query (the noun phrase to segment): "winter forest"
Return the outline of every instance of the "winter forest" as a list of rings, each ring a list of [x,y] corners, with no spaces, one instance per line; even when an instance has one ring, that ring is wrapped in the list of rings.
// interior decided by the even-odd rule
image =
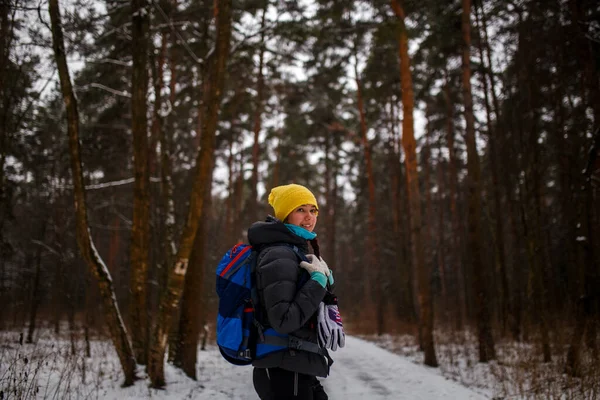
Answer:
[[[74,357],[74,368],[84,375],[95,343],[103,342],[118,361],[114,386],[129,386],[143,378],[151,388],[166,388],[165,368],[176,368],[192,379],[201,379],[203,348],[213,346],[216,315],[215,268],[224,251],[245,238],[247,227],[273,212],[266,202],[271,187],[295,182],[311,189],[319,200],[320,216],[317,229],[322,255],[334,272],[346,332],[397,352],[411,349],[416,363],[439,369],[445,377],[462,382],[478,368],[486,368],[495,398],[595,399],[600,397],[600,2],[583,0],[0,0],[0,398],[31,398],[34,376],[20,373],[50,343],[67,343],[59,357]],[[26,347],[38,349],[21,363]]]

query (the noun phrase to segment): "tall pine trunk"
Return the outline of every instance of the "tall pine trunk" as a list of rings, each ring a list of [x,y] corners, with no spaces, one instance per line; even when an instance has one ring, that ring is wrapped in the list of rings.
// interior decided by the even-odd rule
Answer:
[[[40,287],[42,246],[38,244],[36,252],[35,261],[36,266],[35,271],[33,285],[31,291],[31,304],[27,337],[26,342],[29,343],[33,343],[33,338],[36,327],[37,312],[41,299]],[[39,242],[43,243],[44,241],[47,224],[45,220],[42,223]]]
[[[398,49],[400,61],[400,75],[402,94],[403,115],[402,134],[402,143],[405,153],[406,174],[410,215],[411,247],[411,253],[418,286],[419,321],[421,336],[421,345],[425,354],[425,365],[438,367],[434,344],[433,329],[433,309],[430,282],[430,272],[425,261],[423,229],[421,211],[421,203],[415,139],[414,132],[414,98],[408,46],[408,37],[405,24],[405,14],[403,6],[399,0],[392,0],[391,4],[399,23],[398,34]]]
[[[449,193],[452,234],[451,245],[453,249],[451,253],[452,257],[453,280],[455,284],[454,304],[455,306],[455,329],[462,329],[467,318],[466,292],[465,275],[462,250],[463,237],[458,206],[458,162],[456,152],[455,140],[454,105],[451,98],[450,83],[446,69],[445,72],[445,82],[443,91],[446,108],[446,134],[449,157]]]
[[[8,303],[6,285],[7,260],[8,256],[5,245],[5,231],[4,226],[6,218],[9,212],[10,203],[5,182],[5,165],[8,154],[9,142],[9,105],[11,96],[5,95],[6,86],[8,79],[7,69],[10,62],[9,58],[12,39],[11,30],[11,21],[9,20],[10,2],[1,0],[0,5],[0,302],[3,304]],[[5,306],[0,309],[0,329],[3,328],[4,320]]]
[[[221,96],[224,84],[227,60],[229,53],[231,30],[231,0],[215,0],[216,40],[215,51],[210,59],[208,73],[204,78],[207,83],[204,102],[205,110],[202,123],[201,145],[196,162],[196,172],[189,204],[189,210],[181,240],[173,265],[170,271],[166,290],[161,299],[157,321],[153,336],[153,342],[149,353],[148,373],[153,387],[161,387],[165,386],[164,371],[164,356],[169,334],[173,321],[173,317],[177,314],[189,261],[199,225],[199,221],[203,216],[204,205],[210,191],[214,161],[215,137],[219,114]]]
[[[413,323],[417,313],[414,295],[414,274],[408,253],[410,230],[406,228],[408,219],[407,204],[406,187],[402,184],[404,177],[401,160],[402,154],[402,147],[399,129],[396,128],[399,123],[397,108],[392,102],[390,123],[391,122],[390,130],[393,143],[389,147],[394,150],[390,155],[391,202],[393,223],[394,239],[398,244],[396,247],[396,256],[397,260],[395,266],[398,272],[393,275],[402,282],[398,286],[396,313],[400,319]]]
[[[600,127],[595,133],[588,157],[588,161],[584,173],[584,183],[581,202],[579,206],[578,224],[580,237],[585,239],[579,241],[582,253],[580,269],[585,281],[577,312],[575,329],[572,335],[565,366],[565,372],[572,376],[580,376],[581,372],[580,356],[582,340],[586,330],[590,331],[594,322],[594,302],[598,303],[598,284],[600,284],[600,266],[597,260],[596,248],[594,246],[595,237],[598,233],[597,227],[594,226],[594,196],[592,182],[592,177],[595,171],[600,169],[600,163],[596,160],[600,160]]]
[[[481,206],[480,169],[476,143],[471,81],[470,49],[471,45],[470,0],[462,0],[462,11],[463,57],[462,61],[463,79],[463,98],[465,110],[466,128],[467,162],[468,176],[468,246],[470,263],[470,273],[472,277],[479,346],[479,362],[486,362],[495,358],[494,340],[492,335],[489,296],[486,286],[485,265],[482,261],[481,226],[480,218]]]
[[[9,138],[8,113],[9,108],[10,96],[5,95],[6,86],[8,77],[7,70],[10,63],[9,57],[10,53],[10,45],[12,41],[11,28],[9,18],[9,12],[11,9],[10,2],[3,0],[0,4],[0,94],[2,94],[0,112],[0,244],[3,244],[3,226],[5,215],[5,174],[5,164],[7,155]]]
[[[266,32],[265,28],[266,16],[269,0],[263,0],[264,4],[261,21],[261,44],[259,52],[259,62],[257,74],[257,90],[253,129],[254,141],[252,151],[252,174],[251,193],[248,200],[249,204],[247,217],[250,223],[254,221],[258,218],[258,192],[259,174],[258,170],[260,159],[260,144],[259,139],[262,123],[263,102],[264,82],[263,70],[264,66],[265,44],[265,38]]]
[[[106,322],[124,373],[125,379],[124,385],[128,386],[132,385],[135,379],[136,361],[126,329],[123,323],[116,299],[111,276],[108,269],[99,255],[91,239],[87,215],[84,184],[79,141],[79,118],[76,98],[74,94],[65,55],[63,33],[58,0],[49,0],[49,12],[51,20],[53,48],[58,69],[62,93],[67,115],[67,130],[69,138],[69,146],[74,189],[77,238],[78,245],[84,259],[91,270],[97,281],[104,309]]]
[[[146,99],[148,88],[147,57],[148,6],[145,0],[131,0],[132,36],[131,46],[132,58],[132,100],[131,104],[134,166],[134,188],[130,259],[131,266],[130,289],[132,297],[130,303],[130,310],[132,342],[137,361],[141,364],[146,364],[148,347],[147,342],[148,317],[147,300],[147,289],[149,254],[149,208],[150,207],[148,161],[147,119],[146,113],[147,109]]]
[[[338,162],[336,157],[339,147],[340,136],[341,131],[333,129],[328,129],[325,138],[324,156],[325,158],[325,170],[326,206],[325,219],[327,238],[325,251],[326,259],[330,268],[335,271],[337,264],[337,260],[335,248],[337,241],[336,218],[336,206],[338,202],[338,185],[337,181],[338,169]]]
[[[499,180],[497,149],[497,123],[494,127],[494,122],[492,118],[492,109],[489,98],[488,77],[493,81],[492,66],[491,64],[486,65],[486,60],[484,56],[484,52],[482,36],[480,32],[482,28],[479,17],[478,8],[476,4],[475,9],[477,42],[481,66],[481,79],[483,83],[484,99],[486,114],[486,121],[488,132],[490,163],[490,167],[492,175],[492,189],[494,213],[494,227],[493,231],[495,256],[496,272],[500,279],[501,309],[500,315],[502,323],[503,333],[505,333],[508,326],[508,320],[510,317],[510,295],[508,287],[508,281],[506,269],[506,263],[504,239],[504,224],[503,215],[501,215],[503,209],[501,204],[502,192]],[[498,121],[497,114],[495,121]]]
[[[368,188],[368,212],[366,254],[365,259],[369,268],[365,268],[363,272],[364,280],[364,298],[366,303],[372,305],[379,305],[381,294],[380,287],[375,287],[375,283],[379,281],[380,266],[377,261],[377,254],[378,250],[377,241],[376,205],[375,186],[375,181],[372,163],[371,149],[367,134],[367,128],[362,87],[358,72],[358,65],[355,63],[354,69],[357,88],[357,104],[360,120],[360,126],[362,143],[363,147]],[[382,316],[379,311],[377,314],[377,331],[381,334],[381,320]],[[371,306],[366,306],[365,311],[370,312]]]
[[[188,272],[185,279],[183,295],[181,302],[181,312],[178,329],[179,337],[178,359],[182,369],[187,375],[193,379],[197,379],[196,374],[196,369],[198,346],[198,342],[204,316],[203,298],[204,294],[203,290],[204,284],[207,236],[209,227],[208,224],[209,218],[202,218],[199,223],[193,250],[191,254],[190,265]],[[208,197],[205,203],[203,213],[206,214],[210,209],[210,197]]]
[[[504,123],[500,113],[501,109],[496,91],[496,82],[492,60],[492,52],[487,31],[487,19],[481,2],[479,6],[481,10],[481,29],[483,36],[480,40],[483,48],[482,53],[485,53],[487,64],[487,73],[490,83],[490,90],[495,117],[496,125],[494,131],[490,133],[490,154],[492,166],[494,173],[493,179],[496,214],[497,214],[496,228],[498,239],[498,246],[499,262],[503,292],[502,306],[504,313],[504,319],[503,323],[508,325],[508,327],[514,340],[519,340],[520,334],[520,321],[515,317],[519,312],[516,308],[513,298],[514,288],[511,290],[508,283],[508,278],[509,272],[505,254],[504,229],[504,216],[500,215],[501,206],[500,205],[501,187],[506,190],[507,185],[505,175],[498,172],[503,166],[500,161],[501,150],[503,141],[505,137]],[[510,202],[507,195],[506,203]],[[484,62],[482,54],[482,64]]]

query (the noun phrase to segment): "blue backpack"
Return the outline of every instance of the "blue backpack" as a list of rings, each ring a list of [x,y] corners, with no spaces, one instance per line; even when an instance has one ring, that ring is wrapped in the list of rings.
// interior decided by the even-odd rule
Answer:
[[[219,299],[217,322],[217,344],[222,355],[226,360],[235,365],[250,365],[254,359],[259,359],[271,353],[288,349],[293,349],[314,352],[329,358],[325,349],[321,349],[316,343],[301,340],[290,335],[277,333],[273,328],[263,326],[259,321],[258,315],[260,311],[258,295],[255,279],[256,260],[259,253],[250,245],[241,243],[234,246],[225,253],[218,265],[216,272],[216,289]],[[283,243],[277,245],[284,245],[292,248],[299,259],[307,261],[306,256],[295,246]],[[308,274],[302,274],[307,278],[299,281],[299,287],[308,281]]]

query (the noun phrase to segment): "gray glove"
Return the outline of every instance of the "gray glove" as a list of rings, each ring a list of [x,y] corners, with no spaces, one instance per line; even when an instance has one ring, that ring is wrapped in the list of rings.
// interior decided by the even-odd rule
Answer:
[[[325,320],[326,316],[325,305],[323,302],[320,302],[317,317],[317,322],[318,340],[320,347],[325,348],[329,348],[331,339],[331,332]]]
[[[317,325],[319,343],[321,347],[328,348],[334,351],[345,346],[345,334],[344,332],[341,318],[337,304],[332,304],[326,305],[325,303],[321,302],[319,306],[319,310],[317,318],[318,326]]]
[[[325,262],[322,258],[317,258],[314,254],[309,254],[305,257],[311,262],[301,261],[299,266],[306,270],[311,274],[314,272],[319,272],[325,275],[325,276],[329,276],[330,272],[329,268]]]

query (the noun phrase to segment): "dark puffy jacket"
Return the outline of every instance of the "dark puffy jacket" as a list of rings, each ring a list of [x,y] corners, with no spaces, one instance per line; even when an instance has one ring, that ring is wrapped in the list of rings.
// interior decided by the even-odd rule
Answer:
[[[317,334],[314,316],[326,292],[318,282],[310,279],[298,288],[298,283],[302,273],[306,273],[299,265],[299,259],[291,248],[283,245],[277,246],[278,243],[286,243],[297,246],[301,252],[307,253],[308,249],[307,241],[293,233],[280,221],[269,216],[266,221],[253,224],[248,232],[248,238],[251,245],[259,251],[257,260],[256,275],[258,292],[262,307],[267,316],[268,321],[262,321],[280,333],[292,335],[301,339],[317,343]],[[253,362],[254,366],[260,368],[272,368],[277,367],[292,371],[315,376],[326,377],[329,369],[326,357],[314,353],[289,349],[271,354]]]

